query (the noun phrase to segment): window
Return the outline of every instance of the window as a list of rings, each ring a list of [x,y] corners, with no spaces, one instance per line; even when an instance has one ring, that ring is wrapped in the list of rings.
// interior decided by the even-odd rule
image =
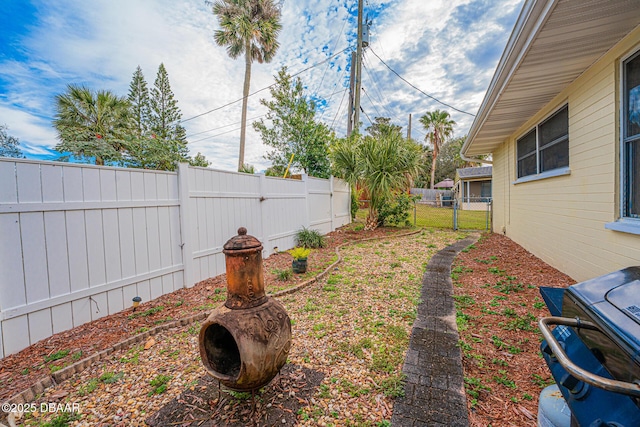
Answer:
[[[638,52],[623,63],[623,91],[622,158],[623,164],[621,168],[622,176],[622,216],[629,218],[640,218],[640,52]]]
[[[568,106],[566,105],[556,112],[525,135],[517,140],[517,178],[534,175],[568,166],[569,162],[568,114]]]

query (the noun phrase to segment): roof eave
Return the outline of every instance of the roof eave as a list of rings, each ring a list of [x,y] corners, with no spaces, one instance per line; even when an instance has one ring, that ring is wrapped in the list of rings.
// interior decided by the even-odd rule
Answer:
[[[489,144],[484,144],[482,150],[469,150],[471,144],[474,140],[513,74],[531,46],[536,36],[550,15],[558,0],[539,1],[533,0],[526,0],[519,15],[514,27],[479,110],[470,129],[466,140],[461,148],[461,153],[465,156],[473,156],[489,154],[504,141],[497,140]]]

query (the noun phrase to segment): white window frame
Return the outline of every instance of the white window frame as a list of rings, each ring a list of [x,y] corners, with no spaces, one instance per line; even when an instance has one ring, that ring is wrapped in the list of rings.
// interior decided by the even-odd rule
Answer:
[[[560,138],[547,144],[541,149],[540,144],[540,133],[539,128],[562,110],[566,108],[568,110],[568,103],[565,103],[557,108],[551,113],[547,115],[544,119],[538,122],[535,126],[523,133],[520,137],[515,139],[515,146],[516,156],[515,154],[516,165],[515,169],[516,179],[513,183],[516,184],[570,174],[570,170],[569,165],[547,170],[541,172],[540,163],[540,152],[564,141],[569,139],[569,124],[567,121],[567,135]],[[519,169],[519,164],[518,141],[525,137],[531,132],[535,132],[535,140],[536,142],[535,153],[536,173],[518,177]]]
[[[627,104],[626,99],[627,94],[625,69],[628,62],[636,58],[640,57],[640,46],[636,46],[629,54],[621,58],[619,65],[619,89],[620,93],[619,102],[619,165],[619,200],[618,213],[619,219],[614,222],[605,224],[604,228],[634,234],[640,234],[640,217],[635,217],[627,216],[627,200],[626,193],[628,188],[628,181],[630,178],[628,172],[628,165],[626,151],[626,144],[635,141],[640,141],[640,134],[626,139]]]

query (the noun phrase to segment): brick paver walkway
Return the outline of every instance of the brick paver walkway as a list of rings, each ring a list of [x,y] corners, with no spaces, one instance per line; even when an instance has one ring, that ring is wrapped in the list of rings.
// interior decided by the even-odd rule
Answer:
[[[444,427],[469,427],[460,350],[457,345],[459,337],[457,330],[451,278],[451,265],[456,255],[463,249],[476,241],[477,235],[460,241],[440,251],[430,260],[423,278],[421,296],[422,302],[418,307],[418,314],[413,326],[410,342],[403,369],[406,376],[405,396],[396,399],[391,424],[395,427],[413,426]]]

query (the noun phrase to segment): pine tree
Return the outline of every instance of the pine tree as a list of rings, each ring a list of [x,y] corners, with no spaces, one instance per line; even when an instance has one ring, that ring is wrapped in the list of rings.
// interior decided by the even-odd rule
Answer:
[[[189,161],[186,133],[185,129],[179,123],[182,116],[170,86],[168,74],[162,62],[159,67],[154,86],[151,91],[150,105],[151,109],[151,138],[156,141],[151,150],[159,159],[158,164],[155,168],[173,170],[175,163],[182,161]]]
[[[132,117],[137,135],[138,139],[149,135],[151,124],[151,107],[148,88],[140,66],[138,66],[135,71],[131,82],[128,97],[129,102],[131,106]]]
[[[159,67],[154,87],[151,91],[151,108],[153,113],[152,124],[152,131],[157,139],[164,140],[177,140],[186,143],[185,138],[185,130],[179,123],[182,116],[170,86],[168,74],[162,62]]]

